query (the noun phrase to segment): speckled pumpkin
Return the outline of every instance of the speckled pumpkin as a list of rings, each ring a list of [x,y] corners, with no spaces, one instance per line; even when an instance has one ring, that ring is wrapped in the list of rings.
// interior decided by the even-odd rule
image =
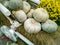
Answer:
[[[44,23],[43,22],[42,27],[43,31],[45,31],[49,33],[54,32],[57,30],[58,26],[55,22],[49,19]]]
[[[33,13],[33,15],[34,19],[40,22],[45,22],[49,17],[48,13],[45,9],[41,8],[37,8]]]
[[[38,33],[41,29],[41,24],[33,19],[34,18],[31,18],[27,19],[24,23],[24,27],[27,32],[31,34],[32,33]]]
[[[10,0],[7,7],[8,7],[13,10],[15,10],[22,9],[23,1],[21,0]]]
[[[27,15],[28,18],[32,18],[34,10],[35,9],[31,9],[29,13]]]
[[[27,18],[27,16],[23,10],[18,10],[20,11],[12,11],[12,12],[16,18],[17,18],[19,22],[24,22]]]
[[[23,2],[23,10],[25,13],[29,12],[29,11],[31,8],[30,4],[28,2],[24,1]]]

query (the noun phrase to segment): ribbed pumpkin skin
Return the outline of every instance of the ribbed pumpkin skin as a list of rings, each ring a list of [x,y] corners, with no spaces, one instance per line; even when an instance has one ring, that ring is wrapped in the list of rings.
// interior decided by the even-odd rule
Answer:
[[[23,1],[21,0],[10,0],[7,7],[8,7],[13,10],[22,9]]]
[[[24,22],[27,18],[27,17],[24,11],[23,10],[19,10],[19,11],[14,12],[14,16],[18,19],[19,22]]]
[[[49,17],[49,16],[46,10],[42,8],[38,8],[33,12],[33,16],[35,19],[36,20],[40,22],[45,22]]]
[[[58,26],[55,22],[49,19],[44,23],[43,22],[42,27],[43,31],[45,31],[49,33],[54,32],[57,30]]]
[[[29,13],[27,15],[28,18],[32,18],[34,10],[35,9],[31,9]]]
[[[29,12],[29,11],[31,8],[30,4],[28,2],[24,1],[23,2],[23,10],[25,13]]]
[[[25,30],[29,33],[38,33],[41,29],[41,24],[40,23],[35,21],[33,18],[31,18],[27,19],[24,23],[24,26]]]

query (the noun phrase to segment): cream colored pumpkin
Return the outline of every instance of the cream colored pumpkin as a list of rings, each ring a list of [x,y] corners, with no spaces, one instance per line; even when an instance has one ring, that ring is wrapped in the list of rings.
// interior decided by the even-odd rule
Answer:
[[[22,10],[18,10],[20,11],[12,11],[12,12],[16,18],[17,18],[19,22],[24,22],[27,18],[27,17],[24,11]]]
[[[24,1],[23,2],[23,10],[25,13],[29,12],[29,11],[31,8],[30,4],[28,2]]]
[[[28,18],[32,18],[34,10],[35,9],[31,9],[29,13],[27,15]]]
[[[48,13],[45,9],[41,8],[37,8],[33,13],[33,15],[34,19],[40,22],[45,22],[49,17]]]
[[[49,33],[53,32],[57,30],[58,26],[55,22],[49,19],[44,23],[43,22],[42,27],[43,31],[45,31]]]
[[[28,19],[24,22],[24,26],[25,30],[29,33],[38,33],[41,29],[41,24],[33,19],[34,18],[30,18]]]

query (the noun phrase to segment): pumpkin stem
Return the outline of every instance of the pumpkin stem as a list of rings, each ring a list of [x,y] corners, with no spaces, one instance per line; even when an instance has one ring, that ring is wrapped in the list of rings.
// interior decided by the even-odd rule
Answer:
[[[30,22],[33,24],[36,22],[33,20]]]

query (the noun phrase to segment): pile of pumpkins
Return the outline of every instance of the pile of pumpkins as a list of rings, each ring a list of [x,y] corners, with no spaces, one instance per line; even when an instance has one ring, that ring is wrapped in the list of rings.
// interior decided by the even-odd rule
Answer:
[[[4,5],[13,11],[10,11],[13,13],[11,14],[15,14],[14,15],[18,20],[20,22],[23,24],[24,22],[24,27],[27,32],[31,34],[32,33],[37,33],[41,31],[42,30],[49,33],[55,32],[57,30],[58,26],[55,22],[49,19],[49,17],[48,13],[45,9],[41,8],[37,8],[35,9],[31,8],[31,6],[28,2],[20,0],[9,0],[11,1],[7,1]]]

